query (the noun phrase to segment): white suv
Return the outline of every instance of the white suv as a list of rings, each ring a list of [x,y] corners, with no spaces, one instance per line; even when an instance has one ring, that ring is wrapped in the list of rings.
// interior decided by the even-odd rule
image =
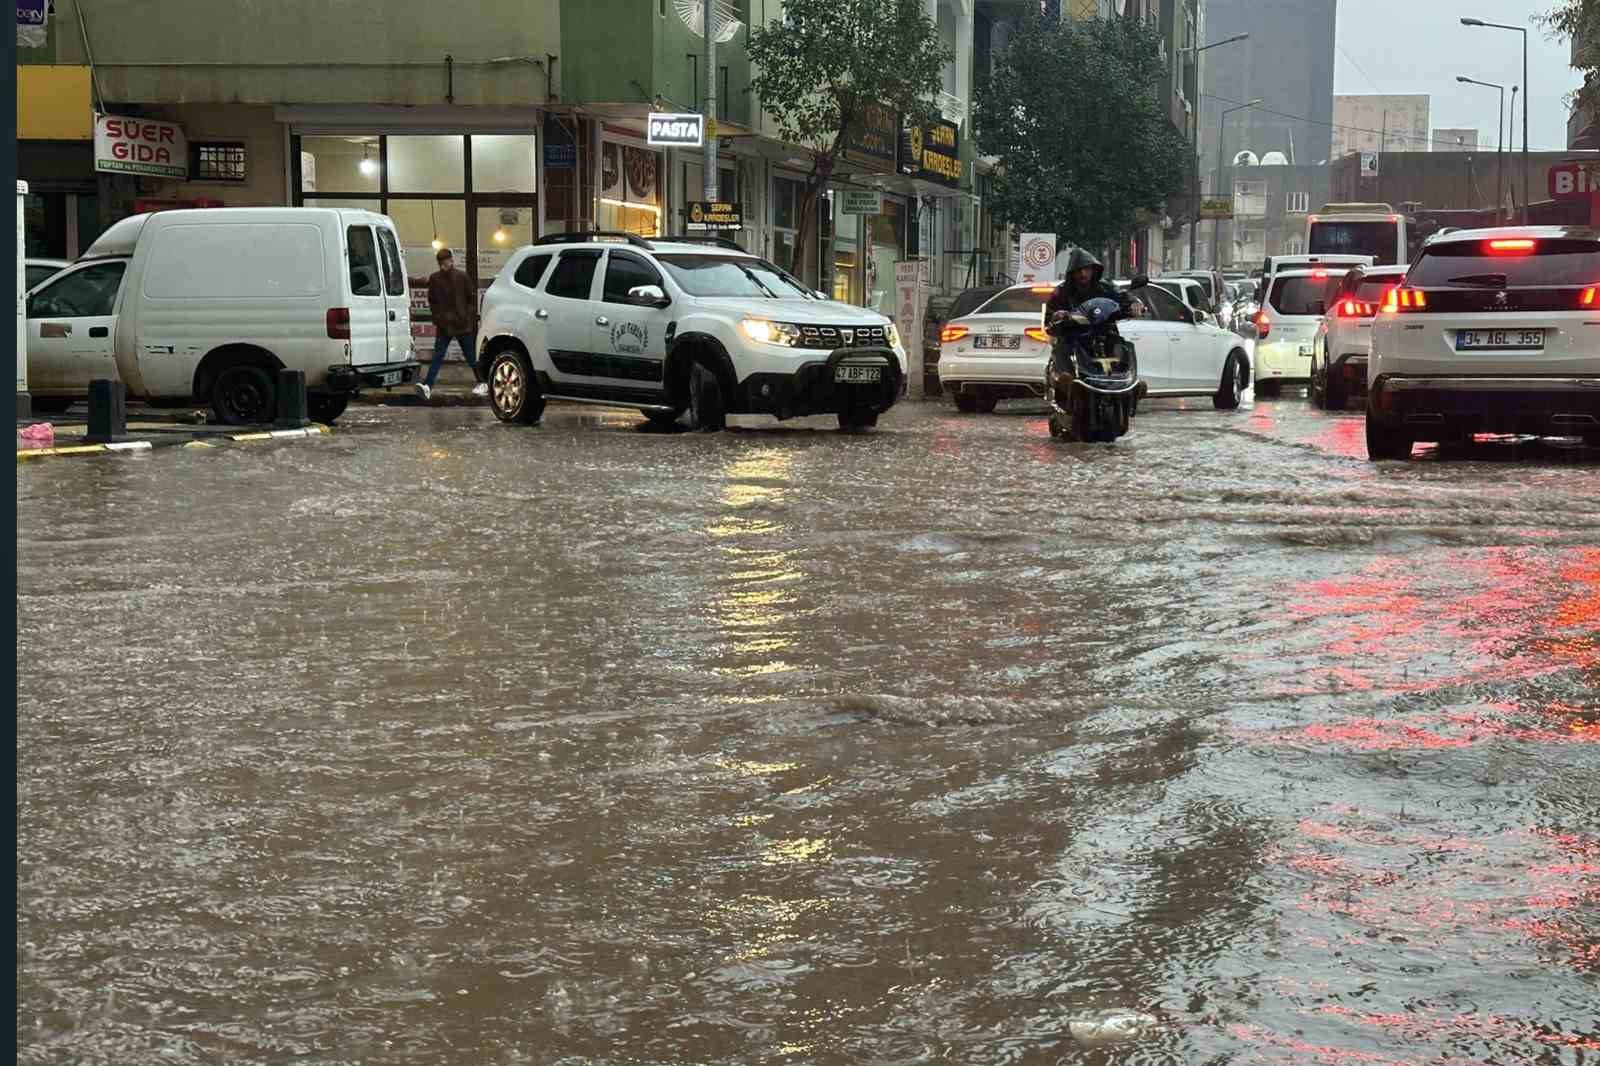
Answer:
[[[1253,321],[1255,340],[1253,380],[1257,397],[1277,396],[1284,384],[1305,385],[1311,380],[1311,359],[1324,315],[1340,286],[1344,273],[1320,269],[1288,269],[1275,273],[1265,288],[1265,298]]]
[[[1385,266],[1381,267],[1358,267],[1347,273],[1325,312],[1313,349],[1308,397],[1312,403],[1328,410],[1343,410],[1350,396],[1364,396],[1374,320],[1389,291],[1401,284],[1406,267]]]
[[[652,422],[670,425],[686,414],[693,429],[721,430],[729,414],[760,413],[780,418],[834,413],[843,429],[869,428],[904,393],[906,358],[895,326],[881,314],[825,299],[776,266],[716,237],[645,240],[633,234],[578,233],[550,236],[514,253],[485,294],[480,351],[494,412],[502,421],[537,423],[549,399],[637,408]]]
[[[1373,331],[1366,424],[1367,448],[1371,459],[1406,458],[1414,441],[1455,441],[1483,431],[1581,437],[1600,444],[1600,229],[1555,226],[1458,230],[1425,245],[1398,288],[1388,294]]]

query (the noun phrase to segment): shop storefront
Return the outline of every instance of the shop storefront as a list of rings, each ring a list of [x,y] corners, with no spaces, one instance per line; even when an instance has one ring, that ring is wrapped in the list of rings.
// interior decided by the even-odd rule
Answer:
[[[600,230],[630,232],[646,238],[664,235],[668,232],[665,215],[665,172],[662,152],[647,145],[644,138],[629,128],[607,123],[601,127],[598,222]]]
[[[418,352],[432,352],[432,327],[427,317],[426,280],[437,268],[436,253],[445,247],[455,252],[456,264],[472,277],[480,293],[490,285],[514,250],[533,242],[540,228],[538,139],[532,131],[532,117],[498,126],[458,131],[375,124],[366,128],[329,116],[320,124],[312,120],[289,123],[291,202],[296,205],[360,208],[388,214],[395,222],[412,293],[414,346]]]

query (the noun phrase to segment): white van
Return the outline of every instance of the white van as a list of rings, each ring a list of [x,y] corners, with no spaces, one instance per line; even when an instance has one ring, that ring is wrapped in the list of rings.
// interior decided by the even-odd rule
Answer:
[[[323,423],[336,419],[361,387],[385,388],[416,381],[419,368],[412,355],[408,284],[393,223],[385,216],[364,211],[324,208],[221,208],[162,212],[129,217],[108,229],[73,266],[32,290],[27,297],[28,351],[35,407],[60,410],[84,395],[92,378],[121,377],[132,396],[155,402],[204,402],[227,424],[270,422],[276,407],[275,373],[284,368],[305,371],[311,417]]]
[[[1310,253],[1363,255],[1372,257],[1372,265],[1406,265],[1410,260],[1406,219],[1387,203],[1329,203],[1308,217],[1306,247]]]

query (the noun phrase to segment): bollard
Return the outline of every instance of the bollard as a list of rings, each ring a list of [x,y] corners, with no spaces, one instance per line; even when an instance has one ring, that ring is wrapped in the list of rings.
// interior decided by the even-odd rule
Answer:
[[[305,371],[297,369],[283,369],[278,371],[276,385],[276,416],[273,427],[280,429],[304,428],[312,423],[308,415],[308,403]]]
[[[97,444],[117,443],[127,440],[126,385],[119,380],[97,379],[89,382],[88,403],[88,419],[86,443]]]

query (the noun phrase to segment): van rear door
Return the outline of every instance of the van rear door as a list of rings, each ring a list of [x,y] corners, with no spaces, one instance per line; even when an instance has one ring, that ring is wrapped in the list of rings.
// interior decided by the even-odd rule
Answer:
[[[386,316],[387,362],[404,362],[413,359],[413,342],[410,312],[409,284],[395,233],[390,226],[380,223],[376,227],[384,275]]]
[[[386,362],[388,347],[388,313],[377,239],[369,222],[347,224],[345,238],[349,293],[344,325],[351,365],[369,366]],[[330,336],[338,337],[338,326],[331,320],[329,326]]]

